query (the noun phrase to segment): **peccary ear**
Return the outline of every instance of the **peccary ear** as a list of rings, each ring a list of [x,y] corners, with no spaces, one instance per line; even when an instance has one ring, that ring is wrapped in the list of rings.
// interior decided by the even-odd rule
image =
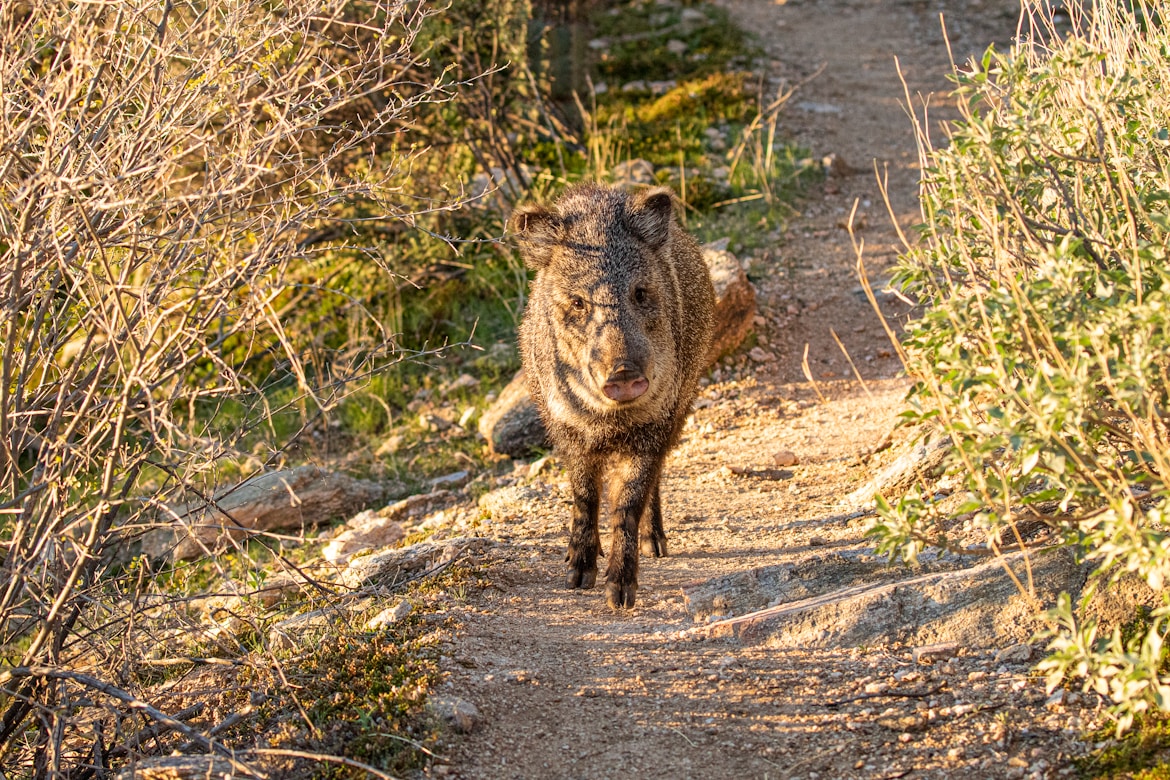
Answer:
[[[670,226],[674,219],[674,193],[667,187],[655,187],[632,195],[626,205],[626,224],[635,235],[655,249],[664,245],[668,239]]]
[[[561,239],[563,222],[560,217],[543,206],[529,205],[516,209],[509,221],[509,230],[516,235],[525,264],[533,270],[539,270],[548,264],[551,256],[547,249]]]

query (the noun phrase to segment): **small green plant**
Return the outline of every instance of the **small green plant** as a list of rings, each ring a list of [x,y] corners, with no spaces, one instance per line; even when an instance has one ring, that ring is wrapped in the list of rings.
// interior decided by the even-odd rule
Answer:
[[[1111,730],[1102,730],[1092,735],[1090,742],[1104,742],[1105,746],[1077,761],[1081,776],[1098,780],[1170,780],[1170,721],[1163,715],[1151,715],[1137,719],[1135,730],[1119,739],[1112,739],[1114,735]]]
[[[965,514],[985,535],[984,553],[1024,544],[1021,526],[1046,525],[1097,565],[1094,581],[1102,588],[1126,574],[1139,576],[1161,597],[1143,631],[1125,640],[1118,631],[1104,635],[1065,599],[1052,613],[1051,655],[1044,665],[1050,687],[1072,677],[1109,699],[1120,731],[1153,707],[1170,712],[1170,681],[1161,662],[1170,608],[1170,516],[1170,265],[1170,33],[1159,23],[1168,10],[1164,0],[1121,5],[1097,1],[1076,7],[1072,32],[1060,36],[1032,12],[1033,37],[1003,54],[992,50],[955,76],[963,120],[954,127],[947,148],[934,148],[920,131],[924,176],[922,242],[903,255],[898,278],[905,291],[930,307],[907,328],[904,344],[910,373],[918,379],[909,397],[908,421],[938,424],[954,444],[948,467],[962,479],[971,498],[953,514]],[[883,550],[912,559],[926,544],[945,544],[949,517],[915,494],[882,505],[873,532]]]

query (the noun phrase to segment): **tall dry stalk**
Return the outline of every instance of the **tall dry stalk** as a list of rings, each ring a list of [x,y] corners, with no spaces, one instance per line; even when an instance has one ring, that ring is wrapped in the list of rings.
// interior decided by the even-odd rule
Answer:
[[[409,223],[420,211],[448,208],[448,202],[411,203],[400,194],[410,168],[404,129],[420,106],[449,99],[457,87],[445,75],[419,84],[413,46],[428,7],[399,0],[308,0],[187,2],[19,0],[0,4],[0,297],[0,626],[0,763],[26,775],[62,777],[86,762],[68,750],[76,708],[102,693],[77,682],[92,677],[125,689],[135,647],[117,638],[134,624],[132,589],[109,584],[120,563],[112,553],[152,523],[160,506],[191,495],[232,443],[216,434],[207,417],[220,400],[255,393],[263,382],[241,371],[263,353],[274,373],[321,409],[333,404],[345,379],[394,349],[392,335],[369,317],[363,342],[325,364],[307,365],[308,350],[282,326],[297,298],[287,272],[316,259],[323,229],[343,236],[354,203],[384,223]]]

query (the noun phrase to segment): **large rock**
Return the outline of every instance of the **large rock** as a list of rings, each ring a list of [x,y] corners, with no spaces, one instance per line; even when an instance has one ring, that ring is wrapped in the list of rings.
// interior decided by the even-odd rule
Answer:
[[[708,354],[708,365],[737,348],[751,331],[756,310],[755,291],[735,256],[717,245],[703,247],[703,254],[711,275],[716,295],[714,340]],[[488,442],[493,452],[514,457],[523,457],[550,446],[535,406],[528,394],[522,369],[504,389],[497,400],[481,417],[478,430]]]
[[[550,444],[534,403],[529,396],[523,369],[521,369],[504,389],[495,403],[482,415],[478,427],[479,432],[484,436],[493,452],[514,457],[524,457],[539,448],[548,448]]]
[[[775,605],[800,601],[827,593],[866,584],[906,578],[907,568],[892,565],[883,557],[852,551],[815,556],[794,562],[753,568],[683,585],[684,608],[696,621],[705,622],[717,617],[740,616]]]
[[[351,559],[346,569],[340,573],[340,583],[346,587],[354,589],[371,585],[397,586],[406,581],[435,570],[453,561],[469,550],[482,550],[491,543],[486,538],[456,537],[448,540],[420,542],[404,548],[394,548]]]
[[[1030,575],[1022,553],[1012,553],[969,568],[926,574],[894,582],[866,583],[827,592],[712,623],[699,631],[715,637],[734,637],[745,643],[764,643],[779,648],[845,648],[899,641],[920,644],[954,642],[996,647],[1028,640],[1041,625],[1043,610],[1054,605],[1060,592],[1079,593],[1085,582],[1086,568],[1077,564],[1068,549],[1030,552],[1029,563],[1034,593],[1022,593],[1007,572],[1009,567],[1018,581],[1027,585]]]
[[[744,340],[751,331],[756,313],[756,297],[754,288],[748,279],[738,259],[731,252],[709,245],[703,248],[704,259],[707,264],[716,293],[715,328],[712,344],[708,354],[708,363],[712,364],[721,357],[735,350]]]
[[[171,507],[167,514],[168,526],[147,534],[142,543],[142,552],[154,558],[169,556],[176,560],[189,559],[216,552],[239,540],[258,533],[282,529],[300,529],[338,517],[349,516],[381,499],[384,491],[377,483],[357,479],[310,465],[261,475],[240,484],[217,492],[210,503],[199,502]]]

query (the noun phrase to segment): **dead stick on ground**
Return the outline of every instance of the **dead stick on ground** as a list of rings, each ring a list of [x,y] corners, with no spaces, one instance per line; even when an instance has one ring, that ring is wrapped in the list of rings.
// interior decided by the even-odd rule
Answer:
[[[945,684],[941,684],[931,689],[911,691],[887,691],[875,693],[865,693],[852,697],[825,703],[823,707],[834,708],[849,703],[871,699],[884,698],[920,698],[935,694],[945,689]]]
[[[252,748],[240,752],[257,755],[268,755],[310,759],[330,763],[335,763],[362,770],[383,780],[399,780],[396,777],[365,763],[342,756],[287,749],[267,748]]]
[[[435,753],[417,741],[398,735],[386,732],[377,732],[379,736],[382,736],[401,741],[411,745],[422,752],[443,763],[449,763],[447,759],[442,756]]]
[[[107,757],[118,757],[136,749],[146,741],[160,736],[174,729],[170,724],[157,722],[140,730],[123,744],[112,747],[106,753]],[[198,703],[175,713],[172,717],[178,720],[183,720],[200,715],[205,707],[204,703]]]

